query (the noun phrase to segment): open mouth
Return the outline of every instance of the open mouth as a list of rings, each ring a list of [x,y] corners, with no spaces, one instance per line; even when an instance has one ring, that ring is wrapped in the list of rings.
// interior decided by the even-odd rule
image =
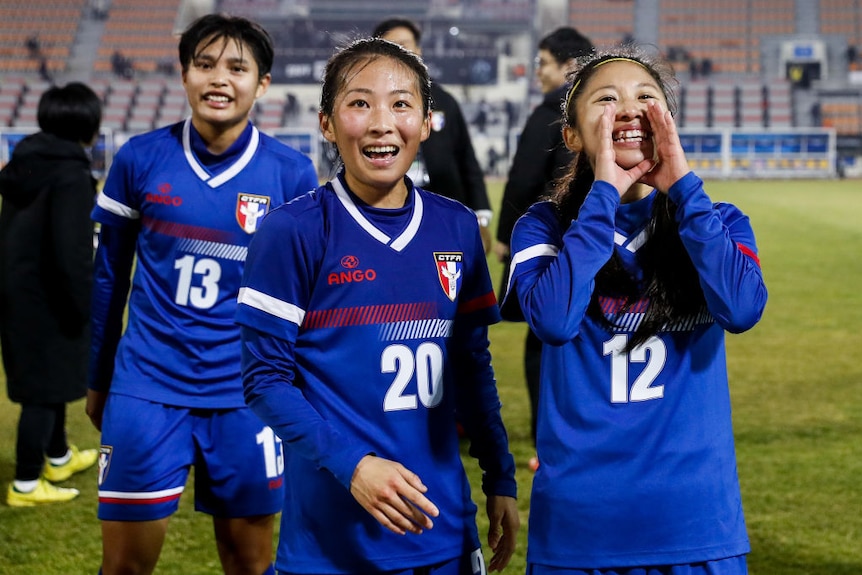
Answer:
[[[399,148],[395,146],[376,146],[363,149],[363,154],[370,159],[383,159],[396,156],[399,152]]]
[[[637,143],[651,140],[651,133],[637,129],[635,130],[625,130],[617,132],[613,134],[613,141],[623,143]]]

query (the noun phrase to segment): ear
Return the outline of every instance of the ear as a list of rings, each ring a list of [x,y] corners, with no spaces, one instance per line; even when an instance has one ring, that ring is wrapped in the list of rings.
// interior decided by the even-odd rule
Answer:
[[[430,136],[431,126],[431,111],[429,111],[425,118],[424,118],[420,136],[420,141],[425,141]]]
[[[332,143],[335,143],[335,133],[332,126],[331,122],[330,117],[326,115],[322,112],[319,112],[319,125],[320,131],[326,140]]]
[[[563,128],[562,134],[566,147],[573,152],[578,153],[582,150],[583,146],[581,139],[577,130],[570,126],[566,125]]]
[[[255,99],[262,97],[266,93],[271,81],[271,74],[267,74],[260,78],[256,91]]]

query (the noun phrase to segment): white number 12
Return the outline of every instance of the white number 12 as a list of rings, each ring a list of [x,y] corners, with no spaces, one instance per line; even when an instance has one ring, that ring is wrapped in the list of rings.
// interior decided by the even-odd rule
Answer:
[[[628,340],[628,335],[619,334],[604,343],[603,354],[611,356],[611,403],[623,403],[644,401],[663,398],[664,385],[652,386],[654,381],[664,367],[667,355],[666,347],[663,341],[656,337],[650,337],[647,341],[628,352],[624,351]],[[629,390],[628,383],[628,371],[630,363],[646,363],[646,365]]]

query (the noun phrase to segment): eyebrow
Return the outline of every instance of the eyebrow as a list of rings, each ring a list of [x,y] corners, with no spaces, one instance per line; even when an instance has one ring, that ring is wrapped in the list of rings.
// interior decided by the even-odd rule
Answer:
[[[371,89],[367,88],[351,88],[345,91],[345,95],[352,93],[371,94],[375,93]],[[403,95],[405,94],[413,96],[415,94],[411,90],[405,89],[397,89],[389,92],[389,95]]]
[[[595,88],[590,91],[590,95],[601,90],[608,89],[613,90],[617,90],[617,86],[613,85],[606,85],[600,86]],[[635,88],[643,88],[647,87],[655,89],[660,88],[653,83],[645,82],[636,84]]]

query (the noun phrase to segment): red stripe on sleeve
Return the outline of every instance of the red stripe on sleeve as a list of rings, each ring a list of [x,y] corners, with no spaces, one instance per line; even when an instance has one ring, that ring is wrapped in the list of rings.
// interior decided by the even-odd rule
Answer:
[[[737,246],[740,251],[747,256],[753,259],[760,268],[760,261],[757,255],[748,247],[740,243],[737,243]]]
[[[491,307],[497,304],[496,297],[493,291],[491,291],[484,295],[462,303],[459,303],[457,313],[470,313],[474,311]]]

